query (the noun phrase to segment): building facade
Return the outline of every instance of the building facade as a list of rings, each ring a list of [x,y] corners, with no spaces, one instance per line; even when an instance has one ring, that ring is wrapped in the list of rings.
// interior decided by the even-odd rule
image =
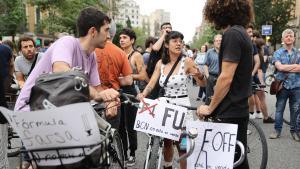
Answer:
[[[138,4],[133,0],[121,0],[116,3],[118,11],[118,12],[114,17],[116,23],[119,23],[124,25],[125,27],[127,21],[130,20],[132,28],[133,27],[139,27],[141,26],[140,17],[140,8]]]
[[[161,24],[166,22],[170,22],[170,12],[167,12],[162,9],[158,9],[156,10],[150,14],[149,19],[150,36],[159,37],[160,35],[160,26]]]

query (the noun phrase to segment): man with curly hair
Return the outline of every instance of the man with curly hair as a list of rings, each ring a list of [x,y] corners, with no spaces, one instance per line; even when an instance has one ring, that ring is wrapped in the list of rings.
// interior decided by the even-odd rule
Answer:
[[[198,108],[197,113],[200,118],[202,118],[209,115],[215,117],[216,121],[224,123],[230,123],[238,125],[237,139],[243,143],[246,148],[247,144],[247,127],[249,119],[249,114],[248,97],[252,94],[251,81],[251,76],[253,63],[252,50],[252,45],[251,40],[247,34],[245,28],[253,19],[252,0],[207,0],[204,12],[205,19],[214,24],[217,29],[222,29],[224,32],[222,38],[221,46],[219,56],[219,61],[220,73],[216,83],[215,89],[209,105],[202,105]],[[248,161],[246,157],[242,164],[236,168],[245,169],[249,169]]]

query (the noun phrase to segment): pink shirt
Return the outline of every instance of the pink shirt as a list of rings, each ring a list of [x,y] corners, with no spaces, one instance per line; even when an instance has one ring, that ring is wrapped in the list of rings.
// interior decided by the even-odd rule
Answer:
[[[95,56],[93,51],[90,55],[87,55],[80,45],[79,40],[71,36],[66,36],[59,39],[53,44],[50,47],[43,56],[37,64],[28,78],[25,83],[18,98],[15,106],[15,110],[29,111],[29,105],[25,106],[29,99],[31,91],[31,89],[34,85],[36,80],[40,75],[44,73],[48,73],[52,72],[52,64],[58,61],[62,61],[68,64],[71,68],[76,67],[82,68],[89,77],[89,82],[91,86],[96,86],[100,85],[100,82],[97,67]]]

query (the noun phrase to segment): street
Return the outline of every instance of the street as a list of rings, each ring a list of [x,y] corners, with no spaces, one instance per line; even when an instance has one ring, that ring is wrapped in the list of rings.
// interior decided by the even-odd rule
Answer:
[[[299,168],[300,164],[300,142],[293,141],[289,132],[289,127],[284,123],[283,128],[282,134],[280,139],[270,140],[268,137],[273,131],[274,124],[263,124],[261,119],[255,120],[260,124],[264,131],[268,144],[268,169],[295,169]],[[138,133],[138,150],[136,154],[137,159],[136,164],[132,169],[139,169],[143,168],[143,165],[146,153],[146,146],[148,137],[142,133]],[[271,115],[274,119],[275,103],[275,96],[270,96],[272,95],[267,94],[267,104]],[[190,91],[189,92],[191,97],[192,105],[198,105],[203,103],[195,101],[198,92],[198,88],[191,85],[189,87]],[[15,169],[19,162],[19,158],[10,158],[10,168]],[[285,113],[285,117],[290,117],[286,114],[289,113],[287,105]],[[178,168],[178,164],[174,162],[174,166]]]

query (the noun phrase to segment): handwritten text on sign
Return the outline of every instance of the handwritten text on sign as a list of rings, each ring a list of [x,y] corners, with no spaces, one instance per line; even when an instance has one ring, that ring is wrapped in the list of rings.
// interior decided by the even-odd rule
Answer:
[[[137,112],[134,128],[135,130],[151,134],[162,137],[167,138],[178,141],[180,137],[182,125],[187,112],[186,108],[170,104],[157,100],[144,99],[144,101],[140,103],[140,108]]]
[[[100,143],[100,134],[93,110],[89,103],[80,103],[46,110],[27,112],[13,112],[6,109],[4,111],[1,107],[1,111],[20,137],[26,149],[29,150],[53,148],[59,147],[60,148],[75,146],[93,145]],[[58,165],[60,164],[59,160],[55,160],[58,156],[57,152],[53,151],[43,151],[38,152],[34,152],[34,156],[39,159],[42,158],[46,158],[46,160],[38,160],[40,165]],[[77,162],[84,157],[76,158],[73,156],[79,156],[83,154],[83,149],[70,149],[68,150],[61,150],[59,157],[63,157],[65,158],[63,162],[66,164]],[[90,154],[96,148],[85,148],[85,154]]]
[[[233,167],[237,130],[237,125],[233,124],[213,123],[208,122],[192,121],[187,122],[187,129],[196,128],[198,132],[198,136],[196,139],[195,148],[192,155],[188,159],[187,168],[200,169],[232,169]]]

